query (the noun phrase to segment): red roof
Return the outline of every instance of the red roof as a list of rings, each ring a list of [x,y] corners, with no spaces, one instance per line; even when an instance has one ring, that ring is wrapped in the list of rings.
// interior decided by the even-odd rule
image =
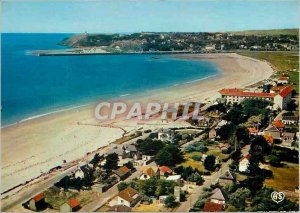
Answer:
[[[248,127],[248,131],[251,133],[258,133],[258,130],[254,127],[250,127],[249,129]]]
[[[121,167],[117,170],[120,170],[124,172],[125,173],[129,172],[129,169],[125,166]]]
[[[283,124],[282,121],[273,121],[272,123],[275,127],[280,128],[284,128],[285,126],[284,122]]]
[[[244,160],[245,159],[250,160],[251,156],[251,154],[247,154],[247,155],[241,158],[240,161]]]
[[[280,79],[278,80],[288,80],[289,78],[284,76],[282,76],[278,78]]]
[[[39,202],[40,200],[44,199],[44,194],[42,193],[39,194],[33,197],[33,199],[35,202]]]
[[[238,96],[245,97],[259,97],[272,98],[276,96],[276,94],[272,93],[268,93],[252,92],[245,92],[239,89],[233,88],[235,89],[224,89],[217,91],[222,95]]]
[[[273,91],[278,91],[282,90],[285,86],[275,86],[270,89]]]
[[[67,203],[68,203],[71,208],[74,208],[79,206],[80,204],[78,200],[73,198],[70,198]]]
[[[169,167],[165,166],[161,166],[160,169],[161,172],[164,173],[172,173],[172,171]]]
[[[290,86],[287,86],[283,88],[279,93],[280,96],[285,97],[290,94],[293,90]]]
[[[219,204],[211,202],[206,202],[204,206],[203,211],[208,212],[218,212],[222,211],[223,207],[223,205],[221,204]]]
[[[264,137],[270,144],[273,144],[274,142],[274,140],[272,136],[268,134],[265,134]]]

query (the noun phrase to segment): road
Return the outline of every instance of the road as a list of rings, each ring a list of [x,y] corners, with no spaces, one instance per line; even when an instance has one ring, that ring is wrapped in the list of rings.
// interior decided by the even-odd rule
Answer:
[[[77,163],[72,165],[69,165],[69,167],[62,171],[61,170],[43,177],[39,180],[37,180],[38,182],[31,185],[28,185],[23,188],[19,191],[14,194],[9,196],[6,198],[1,200],[1,210],[4,211],[8,211],[12,210],[15,206],[21,205],[23,203],[27,201],[37,194],[38,194],[44,191],[50,187],[55,183],[59,181],[59,180],[75,171],[77,168],[78,162],[83,161],[87,161],[92,159],[94,155],[92,155],[76,161]],[[139,139],[144,139],[149,136],[150,133],[146,133],[148,134],[143,134],[143,135],[128,141],[122,144],[130,144],[134,143]],[[96,152],[101,155],[108,151],[107,150],[104,146],[100,151]]]
[[[190,209],[196,202],[203,191],[204,188],[216,183],[221,175],[226,171],[229,169],[229,165],[230,165],[232,161],[231,159],[224,163],[223,163],[219,171],[210,176],[204,177],[205,181],[202,185],[195,188],[192,194],[188,197],[186,201],[180,203],[180,206],[174,211],[177,212],[188,212]],[[242,151],[241,149],[242,155],[246,155],[249,151],[250,145],[248,145],[242,148]]]
[[[226,163],[222,164],[222,166],[220,170],[212,175],[213,176],[204,177],[205,181],[202,186],[197,186],[193,192],[187,199],[186,201],[180,203],[180,206],[174,211],[177,212],[188,212],[191,207],[195,204],[199,197],[205,187],[209,187],[212,184],[216,183],[223,172],[229,169],[229,166],[232,161],[230,160],[229,159]]]

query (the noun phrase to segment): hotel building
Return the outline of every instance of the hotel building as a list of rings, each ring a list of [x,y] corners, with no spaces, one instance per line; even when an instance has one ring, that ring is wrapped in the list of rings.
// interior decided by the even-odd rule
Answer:
[[[218,91],[220,99],[221,98],[225,98],[228,104],[229,103],[239,103],[243,101],[245,99],[261,99],[274,102],[273,103],[275,108],[285,109],[287,105],[291,100],[292,94],[293,89],[289,86],[286,86],[276,93],[253,92],[244,91],[240,89],[235,88],[231,89],[223,89]]]

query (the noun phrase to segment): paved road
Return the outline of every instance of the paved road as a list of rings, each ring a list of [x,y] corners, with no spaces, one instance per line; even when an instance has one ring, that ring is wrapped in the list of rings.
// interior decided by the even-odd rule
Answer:
[[[25,202],[27,201],[37,194],[38,194],[44,191],[50,187],[64,177],[68,175],[69,175],[76,170],[77,166],[77,164],[73,165],[69,168],[63,171],[59,171],[56,173],[49,174],[49,175],[42,178],[45,178],[38,181],[40,182],[30,185],[26,186],[22,189],[14,194],[5,199],[1,199],[1,210],[3,211],[7,211],[12,210],[15,206],[20,205]],[[144,139],[149,136],[150,133],[146,133],[148,134],[143,134],[143,135],[128,141],[122,144],[130,144],[134,143],[139,139]],[[105,148],[97,152],[101,155],[108,151]],[[93,154],[92,156],[86,157],[81,160],[85,160],[84,161],[90,160],[93,158]]]
[[[50,187],[64,177],[71,174],[71,173],[75,171],[77,167],[75,166],[74,166],[60,173],[50,177],[43,181],[27,187],[27,188],[19,192],[15,195],[8,197],[7,199],[1,200],[1,210],[4,211],[8,211],[12,208],[17,205],[19,205],[27,201],[33,197],[34,196],[42,192],[46,189]]]

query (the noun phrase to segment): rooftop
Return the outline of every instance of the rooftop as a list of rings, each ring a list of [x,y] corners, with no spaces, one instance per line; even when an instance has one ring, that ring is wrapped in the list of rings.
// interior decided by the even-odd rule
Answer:
[[[218,212],[222,211],[223,205],[221,204],[219,204],[211,202],[206,202],[204,206],[203,211],[208,212]]]
[[[73,198],[70,198],[67,203],[68,203],[68,205],[72,208],[78,207],[80,204],[78,200]]]
[[[132,197],[134,197],[134,196],[138,194],[138,193],[139,192],[134,189],[130,187],[128,187],[125,189],[120,192],[119,192],[118,196],[125,200],[130,202],[134,200],[136,199]]]

